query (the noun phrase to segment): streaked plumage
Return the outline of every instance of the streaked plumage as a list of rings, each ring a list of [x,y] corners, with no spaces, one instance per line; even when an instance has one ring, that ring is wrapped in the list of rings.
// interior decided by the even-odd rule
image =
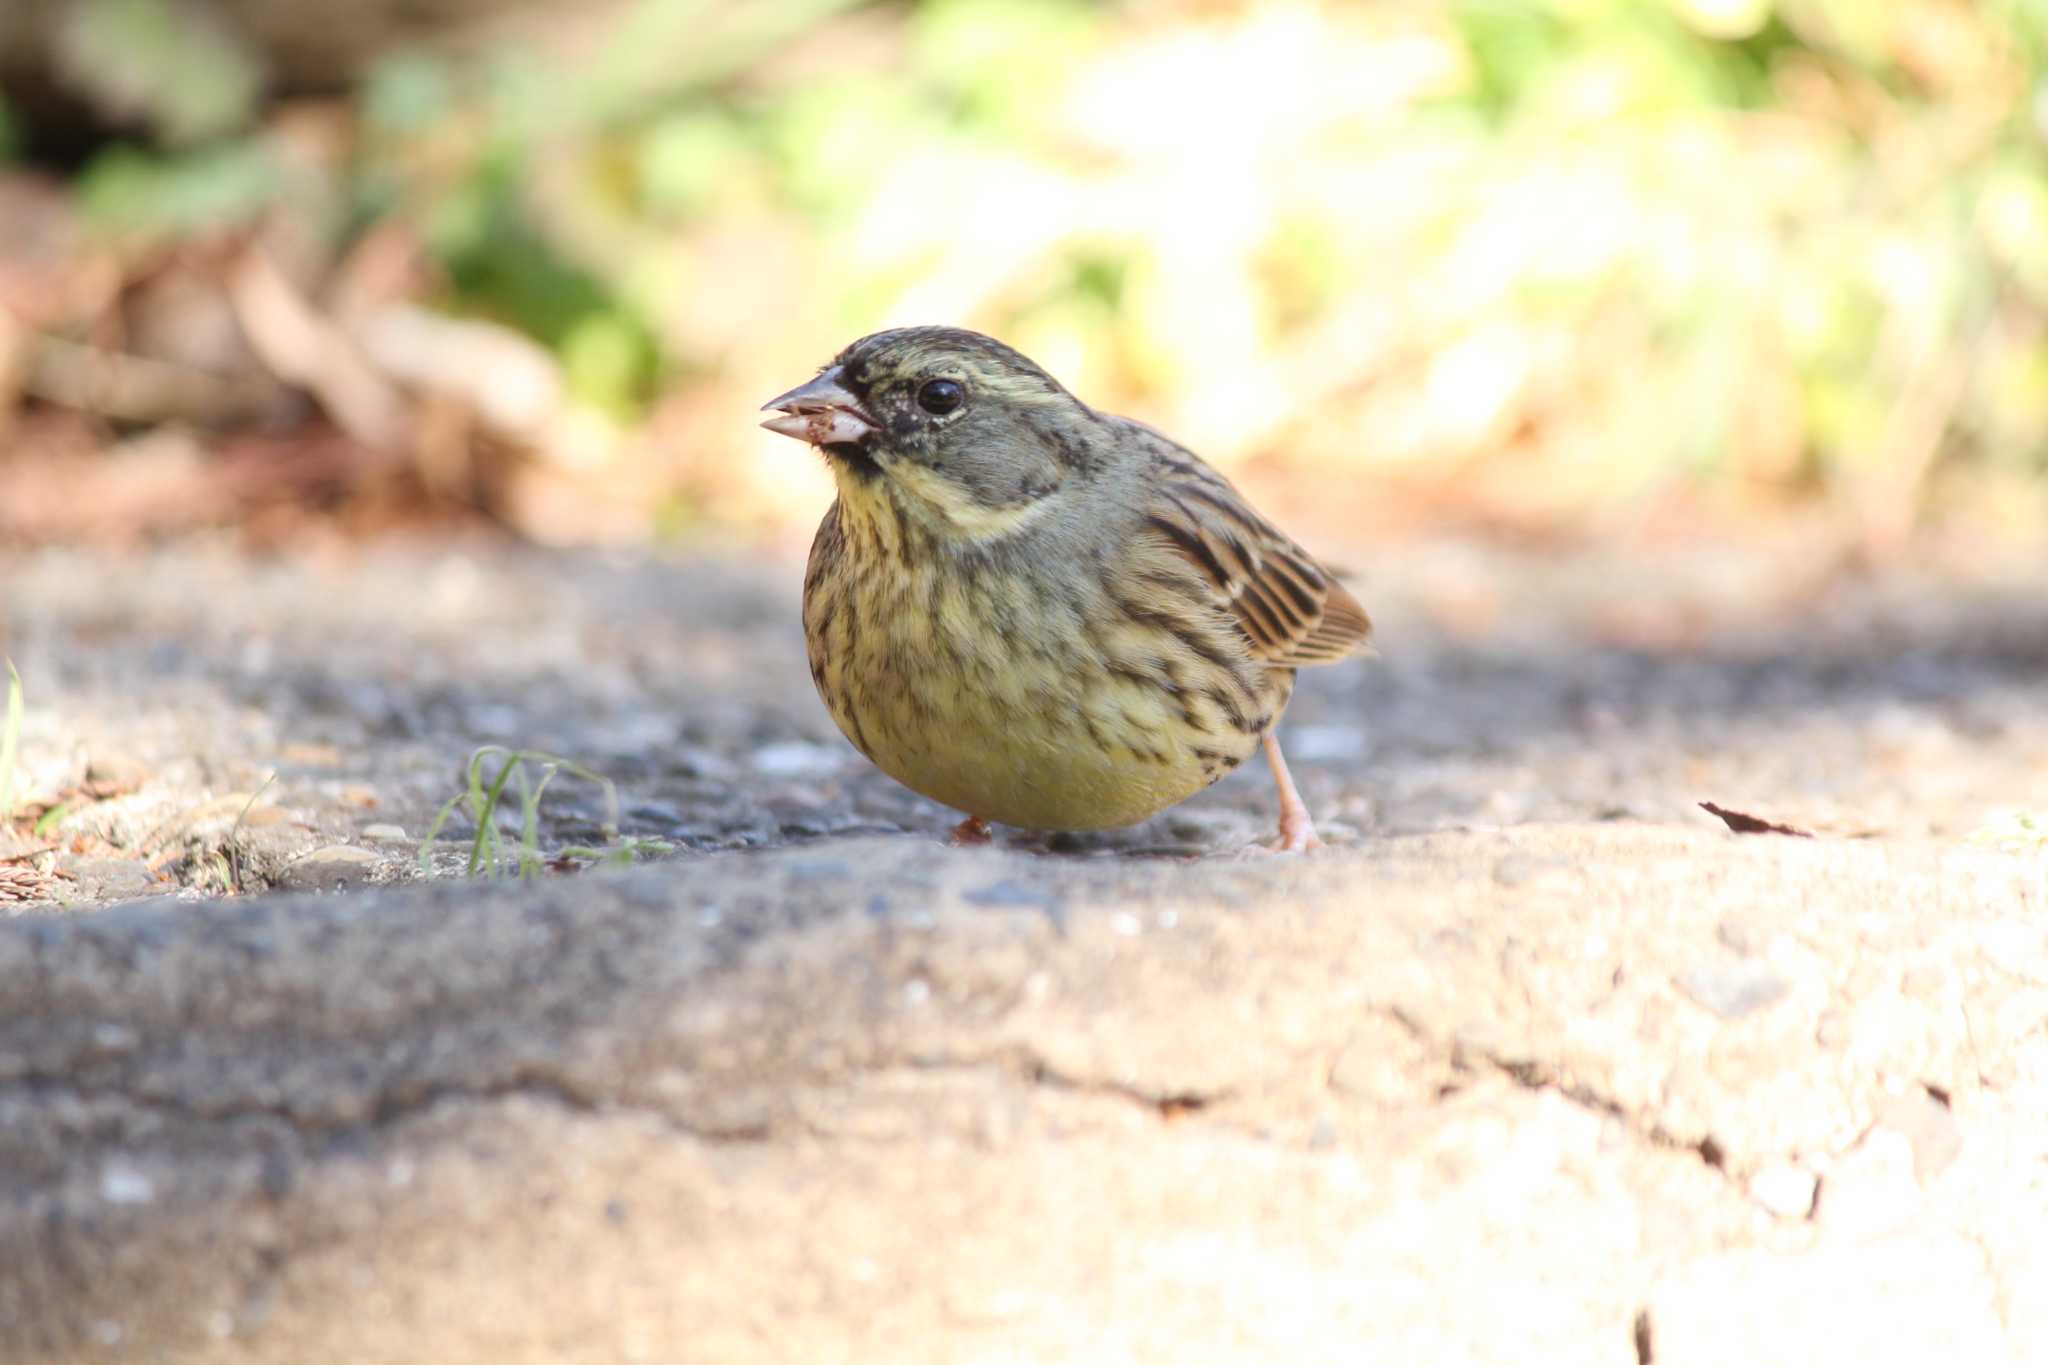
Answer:
[[[1024,356],[976,332],[913,327],[874,335],[850,345],[818,378],[767,405],[784,413],[763,425],[818,445],[831,463],[840,495],[816,535],[805,584],[804,623],[814,680],[835,721],[860,750],[899,782],[970,815],[963,836],[986,820],[1036,829],[1095,830],[1139,821],[1211,784],[1266,742],[1282,787],[1282,846],[1312,847],[1313,835],[1269,736],[1291,693],[1295,667],[1345,659],[1363,649],[1371,627],[1363,608],[1316,560],[1253,511],[1231,484],[1192,454],[1140,422],[1092,411]]]

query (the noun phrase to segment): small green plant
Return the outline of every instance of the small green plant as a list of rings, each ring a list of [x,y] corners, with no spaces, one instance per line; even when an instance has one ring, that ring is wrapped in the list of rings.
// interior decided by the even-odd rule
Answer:
[[[431,850],[444,824],[459,808],[469,815],[476,827],[464,873],[495,878],[505,873],[507,864],[520,877],[532,877],[568,858],[615,864],[627,864],[644,854],[668,851],[671,846],[662,840],[618,839],[618,799],[615,785],[601,774],[570,760],[540,752],[487,744],[473,751],[466,766],[465,788],[441,806],[421,842],[421,873],[431,875]],[[607,815],[602,826],[605,847],[568,846],[549,857],[542,855],[539,839],[539,805],[552,780],[563,773],[597,786],[602,792]],[[520,805],[519,840],[511,850],[498,830],[496,815],[510,788],[516,790]],[[529,764],[538,769],[538,777],[529,775]]]
[[[15,766],[23,712],[22,690],[19,675],[10,659],[5,661],[8,679],[4,719],[0,724],[0,820],[10,819],[14,812],[15,793],[14,788]]]

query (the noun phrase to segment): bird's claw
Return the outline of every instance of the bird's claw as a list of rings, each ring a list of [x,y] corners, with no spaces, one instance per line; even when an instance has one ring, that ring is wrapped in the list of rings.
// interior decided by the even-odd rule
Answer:
[[[954,846],[984,845],[990,843],[993,837],[988,824],[980,816],[970,816],[951,831],[949,843]]]

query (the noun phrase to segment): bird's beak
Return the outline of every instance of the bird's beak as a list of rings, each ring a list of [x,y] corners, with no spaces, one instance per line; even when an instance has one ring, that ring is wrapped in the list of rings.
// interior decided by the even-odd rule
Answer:
[[[762,410],[782,413],[760,424],[767,430],[819,445],[858,442],[877,429],[877,424],[863,411],[857,399],[840,383],[840,370],[835,365],[811,381],[769,401]]]

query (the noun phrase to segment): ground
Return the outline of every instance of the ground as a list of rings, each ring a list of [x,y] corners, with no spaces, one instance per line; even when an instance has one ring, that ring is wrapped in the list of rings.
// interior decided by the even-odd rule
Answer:
[[[1379,625],[1376,657],[1304,674],[1283,738],[1330,848],[1305,859],[1235,857],[1270,828],[1273,793],[1259,766],[1132,831],[1064,840],[1005,833],[991,850],[943,846],[956,815],[895,787],[838,738],[812,694],[796,620],[796,558],[547,552],[484,542],[251,558],[228,544],[11,555],[0,634],[25,683],[20,799],[61,811],[1,850],[41,894],[0,926],[0,1293],[0,1354],[9,1360],[1214,1359],[2028,1359],[2048,1350],[2048,1320],[2024,1293],[2048,1268],[2048,948],[2048,606],[2035,561],[1974,552],[1853,573],[1803,545],[1573,551],[1426,540],[1338,554]],[[466,817],[452,816],[421,891],[419,841],[484,743],[556,753],[616,784],[619,828],[645,866],[494,886],[461,878]],[[603,840],[604,789],[563,773],[538,806],[540,852]],[[1807,833],[1735,835],[1701,801]]]
[[[225,547],[129,556],[63,550],[13,557],[0,633],[26,684],[23,796],[81,802],[43,841],[91,846],[89,874],[51,888],[68,899],[218,885],[216,855],[235,850],[246,890],[297,882],[289,859],[326,841],[376,852],[358,877],[408,876],[413,851],[476,746],[493,743],[568,757],[618,784],[622,833],[708,853],[872,832],[939,832],[958,817],[883,778],[839,737],[813,695],[796,620],[800,569],[781,559],[560,555],[481,543],[460,549],[392,549],[252,561]],[[1965,838],[2013,810],[2048,808],[2048,714],[2038,689],[2048,662],[2048,602],[2029,569],[1842,575],[1797,552],[1610,552],[1557,557],[1440,542],[1350,559],[1378,623],[1375,658],[1305,671],[1283,735],[1305,792],[1333,845],[1448,830],[1579,820],[1715,823],[1696,803],[1709,801],[1822,833]],[[1260,835],[1275,813],[1267,774],[1256,762],[1211,792],[1129,832],[1053,842],[1065,851],[1186,854],[1231,850]],[[600,789],[563,777],[542,805],[546,846],[598,837]],[[103,863],[145,853],[161,873],[145,886]],[[112,799],[80,801],[79,788],[97,776]]]

